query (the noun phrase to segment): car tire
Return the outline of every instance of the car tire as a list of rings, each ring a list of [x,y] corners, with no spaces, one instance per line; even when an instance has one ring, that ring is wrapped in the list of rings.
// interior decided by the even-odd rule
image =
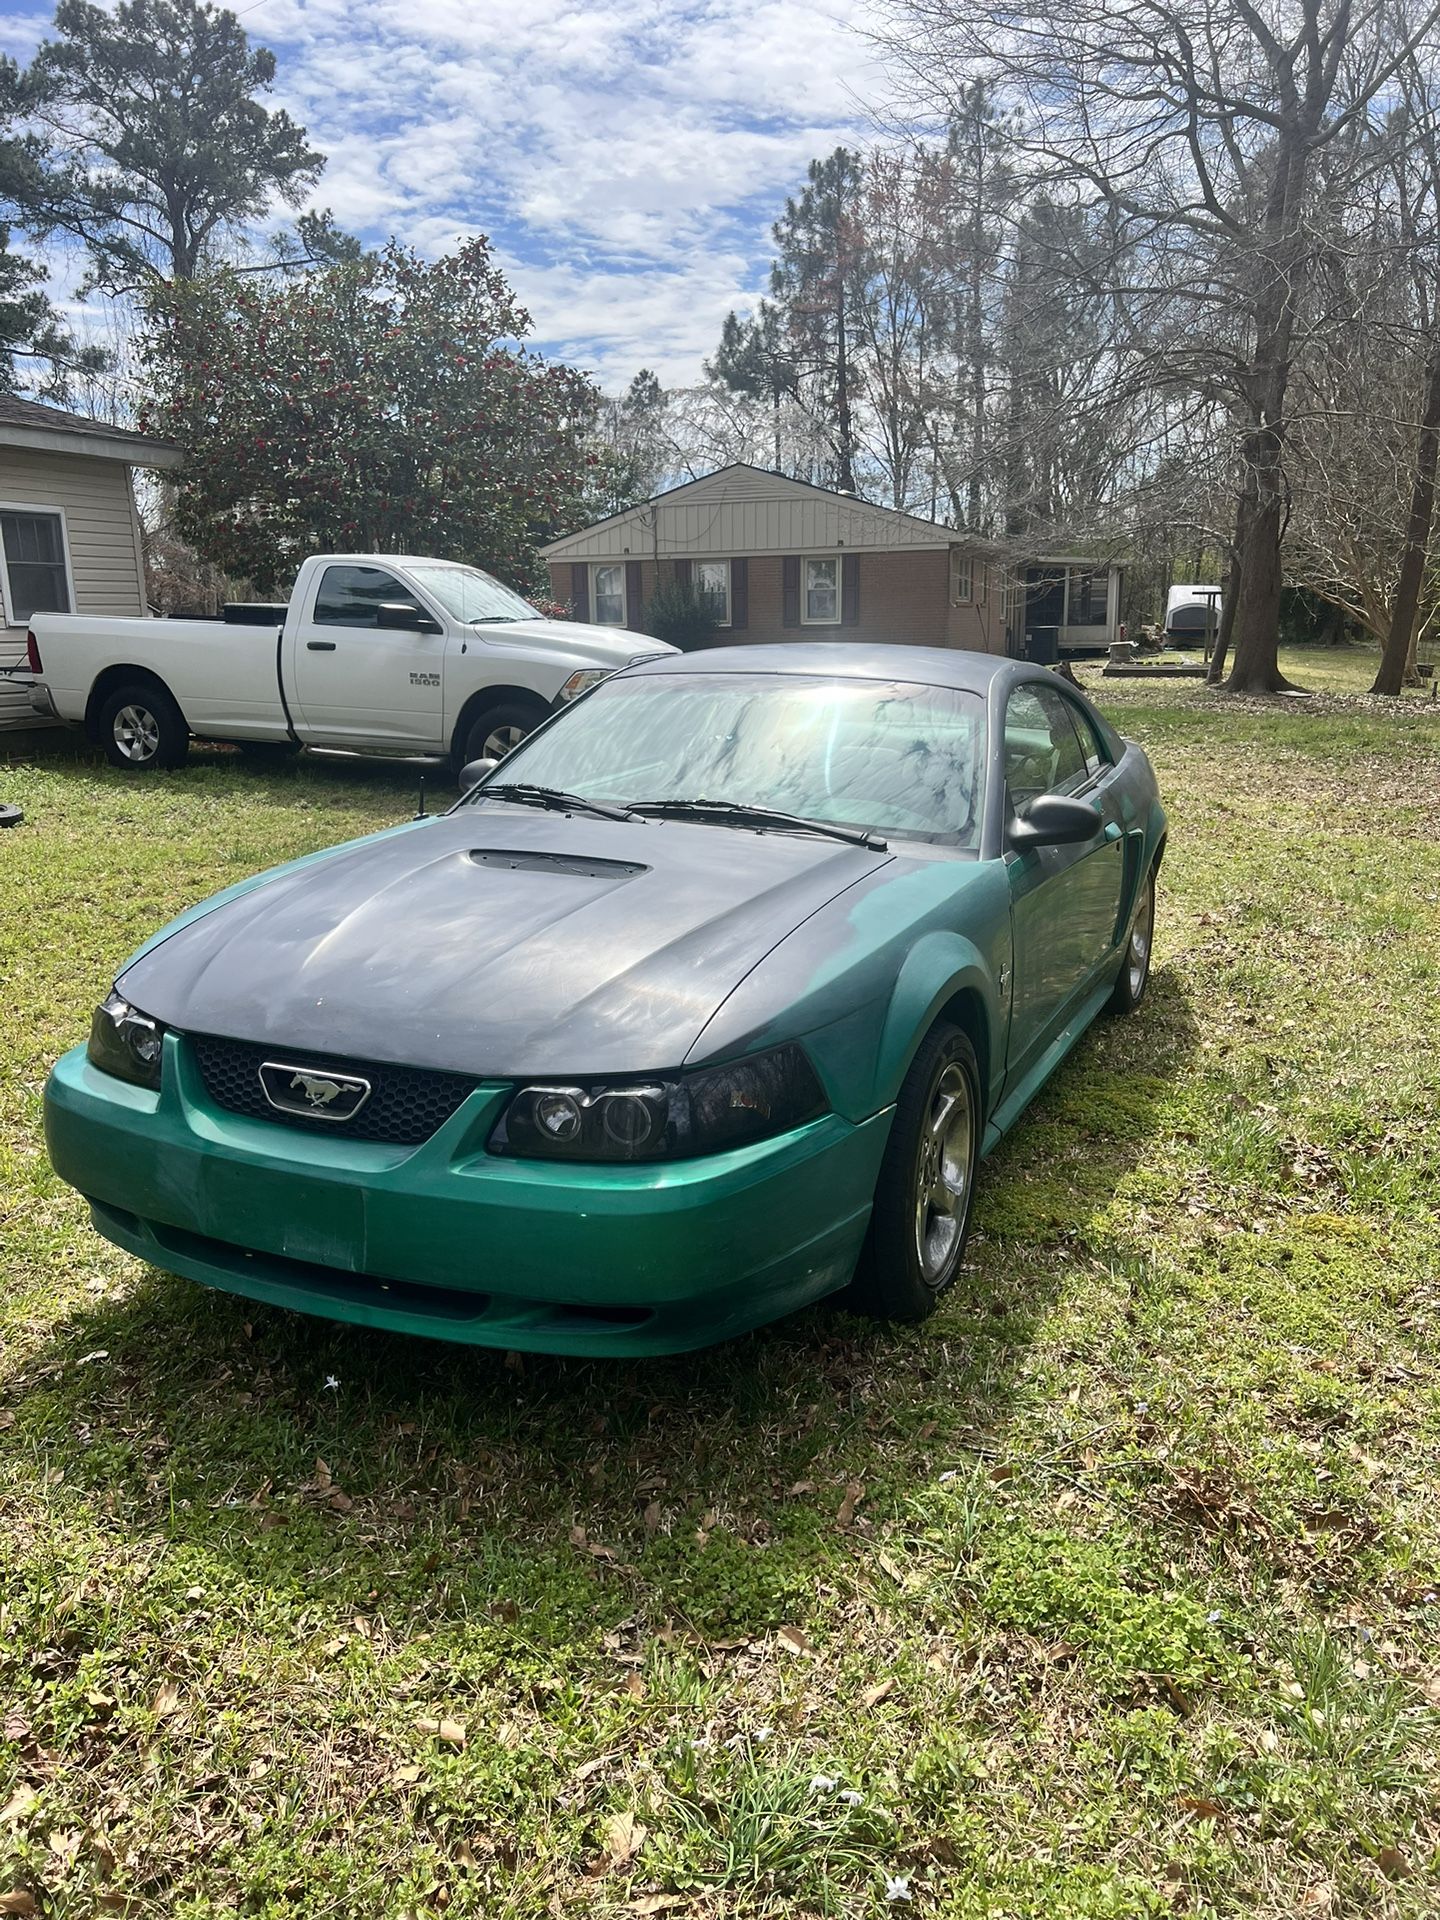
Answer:
[[[478,759],[501,759],[547,717],[548,709],[542,702],[514,699],[500,702],[480,710],[463,733],[463,748],[457,760],[460,768]]]
[[[146,772],[161,768],[174,768],[183,763],[189,751],[190,735],[186,720],[172,696],[156,681],[139,681],[121,685],[107,696],[98,715],[98,736],[109,763],[128,772]]]
[[[978,1061],[968,1035],[953,1023],[940,1022],[927,1034],[902,1084],[876,1188],[870,1226],[854,1279],[842,1299],[854,1310],[891,1321],[918,1322],[928,1317],[959,1272],[968,1235],[984,1120]]]
[[[1124,958],[1107,1006],[1109,1012],[1119,1015],[1128,1015],[1136,1012],[1144,997],[1149,980],[1156,906],[1156,874],[1153,865],[1144,878],[1126,938]]]

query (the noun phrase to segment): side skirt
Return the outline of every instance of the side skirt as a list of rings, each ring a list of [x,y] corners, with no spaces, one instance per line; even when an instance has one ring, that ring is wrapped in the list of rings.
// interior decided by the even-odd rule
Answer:
[[[1114,985],[1114,974],[1107,974],[1071,1012],[1064,1025],[1027,1073],[1006,1095],[989,1119],[981,1148],[982,1157],[989,1154],[1013,1125],[1030,1101],[1068,1055],[1107,1002]]]

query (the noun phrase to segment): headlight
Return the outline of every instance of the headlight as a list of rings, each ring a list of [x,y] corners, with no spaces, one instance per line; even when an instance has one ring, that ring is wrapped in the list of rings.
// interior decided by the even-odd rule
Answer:
[[[87,1052],[88,1060],[98,1068],[131,1083],[156,1090],[160,1088],[164,1027],[133,1007],[114,990],[94,1012]]]
[[[557,703],[566,703],[574,699],[588,688],[608,676],[613,669],[609,668],[594,668],[575,671],[562,686],[557,697]]]
[[[490,1140],[491,1151],[519,1157],[631,1162],[695,1156],[749,1143],[803,1124],[826,1111],[826,1100],[810,1061],[799,1045],[787,1045],[763,1055],[672,1079],[653,1079],[635,1083],[539,1084],[523,1087],[513,1096]]]

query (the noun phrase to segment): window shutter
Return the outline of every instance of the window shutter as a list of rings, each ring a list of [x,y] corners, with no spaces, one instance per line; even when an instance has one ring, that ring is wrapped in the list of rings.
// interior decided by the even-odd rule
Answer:
[[[643,611],[642,580],[642,562],[633,559],[626,561],[626,626],[633,631],[641,631],[640,622]]]
[[[730,560],[730,624],[732,630],[742,630],[748,627],[748,560],[742,557]]]
[[[860,556],[853,554],[842,555],[842,624],[853,627],[859,623],[859,581]]]
[[[801,585],[800,581],[801,561],[799,556],[785,556],[782,561],[783,625],[787,628],[797,627],[801,624],[800,613],[800,599]]]
[[[677,586],[688,589],[692,580],[692,562],[687,556],[673,560],[674,578]]]
[[[571,596],[573,617],[579,622],[590,622],[589,569],[587,563],[577,562],[571,565]]]

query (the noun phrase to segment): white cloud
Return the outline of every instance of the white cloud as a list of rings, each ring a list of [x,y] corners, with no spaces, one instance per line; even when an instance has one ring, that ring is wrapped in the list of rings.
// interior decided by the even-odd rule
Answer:
[[[864,102],[882,98],[886,81],[864,34],[868,0],[449,0],[264,0],[243,10],[245,29],[278,56],[274,104],[286,106],[329,160],[313,200],[370,243],[394,236],[432,255],[471,233],[486,232],[535,321],[535,344],[594,369],[613,387],[647,364],[673,384],[695,381],[729,307],[747,307],[766,284],[769,225],[813,158],[866,137]],[[0,45],[23,59],[50,25],[39,11],[0,21]]]
[[[657,9],[652,0],[481,0],[433,0],[422,9],[401,0],[272,0],[249,27],[277,50],[284,101],[331,160],[314,198],[369,240],[395,235],[425,251],[441,251],[460,234],[487,231],[535,318],[537,342],[595,367],[613,385],[648,364],[672,381],[693,381],[729,306],[746,306],[764,285],[768,225],[812,158],[865,135],[862,101],[882,92],[882,76],[863,34],[866,0],[834,0],[829,8],[797,0],[710,0]]]

